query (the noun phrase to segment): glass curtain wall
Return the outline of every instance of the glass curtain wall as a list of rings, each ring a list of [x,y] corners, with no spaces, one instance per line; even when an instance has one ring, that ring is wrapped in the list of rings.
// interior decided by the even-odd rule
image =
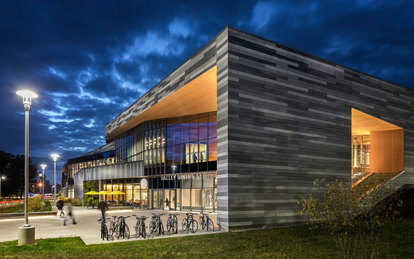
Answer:
[[[154,175],[206,171],[216,170],[217,162],[217,119],[216,112],[208,113],[171,119],[151,121],[145,123],[145,143],[144,148],[145,156],[145,175],[149,176]]]
[[[166,148],[167,152],[166,167],[166,174],[177,173],[195,172],[216,170],[217,162],[217,119],[215,111],[214,113],[208,113],[167,120],[167,139]]]
[[[116,154],[116,163],[120,163],[138,161],[143,160],[144,142],[144,130],[143,125],[140,125],[122,134],[115,140]]]

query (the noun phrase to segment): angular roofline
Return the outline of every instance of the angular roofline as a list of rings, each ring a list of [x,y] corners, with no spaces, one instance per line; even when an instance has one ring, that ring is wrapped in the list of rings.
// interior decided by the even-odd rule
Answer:
[[[320,57],[297,49],[292,47],[287,46],[273,40],[245,31],[236,28],[228,25],[225,28],[201,48],[187,59],[179,66],[177,67],[155,85],[151,88],[134,102],[126,108],[121,111],[115,118],[106,124],[105,128],[111,123],[117,119],[122,113],[129,109],[133,106],[149,93],[149,92],[155,88],[165,80],[176,71],[204,50],[222,34],[228,30],[232,30],[249,36],[255,38],[274,44],[278,47],[297,54],[325,63],[329,65],[343,68],[359,74],[360,74],[382,81],[392,85],[398,87],[408,90],[414,93],[414,89],[409,88],[392,82],[376,76],[354,69],[347,66],[336,63]]]
[[[227,26],[224,29],[213,38],[209,41],[201,48],[187,59],[172,71],[155,85],[151,88],[145,93],[141,96],[134,102],[122,111],[112,120],[106,124],[105,129],[106,127],[106,126],[118,118],[122,113],[130,108],[138,102],[142,98],[147,94],[153,89],[155,88],[165,80],[177,70],[183,66],[190,60],[192,59],[200,53],[205,49],[212,43],[223,33],[229,28],[231,27]]]
[[[404,89],[407,89],[414,92],[414,89],[409,88],[387,80],[367,73],[354,69],[344,65],[342,65],[315,55],[302,51],[292,47],[287,46],[273,40],[256,35],[246,31],[241,30],[231,26],[226,26],[226,28],[245,34],[249,36],[257,38],[270,43],[275,44],[279,47],[286,50],[317,60],[327,64],[341,67],[363,75],[367,76],[386,82],[395,86],[400,87]]]

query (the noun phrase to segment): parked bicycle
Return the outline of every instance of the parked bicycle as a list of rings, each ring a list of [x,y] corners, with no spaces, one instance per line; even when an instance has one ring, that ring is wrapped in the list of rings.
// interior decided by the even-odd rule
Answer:
[[[166,225],[167,225],[167,231],[173,233],[173,234],[177,234],[178,232],[178,219],[176,215],[174,214],[169,214]]]
[[[186,213],[187,217],[183,219],[182,224],[182,230],[185,231],[190,231],[193,233],[195,233],[198,229],[198,223],[194,218],[193,216],[198,214],[189,213]]]
[[[109,233],[109,237],[112,239],[114,239],[114,237],[118,239],[122,237],[123,238],[129,239],[130,237],[130,233],[129,228],[125,221],[126,218],[129,218],[129,216],[125,217],[121,216],[112,216],[113,219],[111,221],[108,233]]]
[[[106,239],[109,240],[109,235],[107,226],[104,220],[103,219],[99,219],[96,221],[100,222],[101,228],[101,239],[104,240]],[[110,219],[109,217],[108,219]]]
[[[149,230],[151,234],[154,234],[158,236],[163,235],[164,235],[164,228],[160,218],[163,214],[157,215],[153,213],[152,219],[150,223],[149,224]]]
[[[118,239],[121,237],[125,239],[125,238],[128,239],[130,238],[130,233],[129,228],[125,221],[125,219],[131,217],[129,216],[125,216],[127,217],[122,216],[118,216],[118,229],[116,237]]]
[[[131,216],[135,216],[137,220],[135,227],[135,235],[137,239],[140,236],[142,236],[145,240],[146,236],[146,230],[145,221],[148,217],[143,216],[141,217],[136,216],[138,215],[133,215]]]
[[[203,213],[201,213],[200,218],[200,225],[202,229],[202,230],[213,231],[214,231],[214,224],[213,222],[208,215],[209,214]]]
[[[114,239],[114,236],[117,236],[118,228],[118,223],[119,223],[117,219],[117,216],[112,216],[112,219],[110,219],[110,223],[108,233],[108,241],[109,239],[109,238]]]

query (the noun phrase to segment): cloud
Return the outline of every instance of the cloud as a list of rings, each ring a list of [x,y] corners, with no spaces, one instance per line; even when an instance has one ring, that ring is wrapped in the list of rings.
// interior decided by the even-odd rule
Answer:
[[[18,85],[29,85],[39,94],[39,98],[33,101],[30,117],[31,154],[36,162],[50,159],[50,151],[57,151],[62,155],[58,167],[70,158],[77,157],[104,144],[104,127],[120,113],[189,58],[228,25],[233,26],[286,45],[374,75],[414,89],[412,78],[414,71],[414,37],[413,2],[396,0],[392,1],[335,1],[284,0],[276,1],[240,1],[236,4],[224,1],[191,1],[184,3],[167,1],[162,4],[151,2],[126,2],[116,5],[110,2],[89,0],[75,3],[71,2],[54,1],[47,4],[27,1],[18,5],[6,2],[0,9],[0,57],[0,110],[5,111],[1,114],[0,149],[17,154],[24,154],[24,116],[21,100],[14,94]]]
[[[61,78],[62,79],[66,79],[66,77],[65,73],[64,73],[60,71],[58,71],[52,67],[49,66],[48,69],[49,73],[56,76]]]
[[[168,26],[169,33],[174,36],[186,38],[191,34],[193,30],[190,26],[185,20],[177,18],[175,18]]]
[[[285,24],[292,27],[298,27],[304,23],[313,24],[319,19],[315,13],[318,7],[319,3],[315,1],[298,1],[293,3],[292,1],[258,1],[252,10],[251,17],[246,24],[257,32],[272,28],[273,25],[273,29],[280,28],[280,26],[274,26],[276,24]],[[242,25],[245,23],[242,19],[238,24]]]
[[[184,45],[173,37],[169,35],[162,35],[156,32],[150,31],[143,35],[136,36],[131,45],[127,47],[127,48],[122,55],[122,60],[131,60],[137,57],[145,57],[149,55],[168,56],[178,56],[182,54],[184,49]]]
[[[90,128],[94,127],[95,125],[95,120],[93,119],[92,118],[88,124],[84,124],[85,127]]]

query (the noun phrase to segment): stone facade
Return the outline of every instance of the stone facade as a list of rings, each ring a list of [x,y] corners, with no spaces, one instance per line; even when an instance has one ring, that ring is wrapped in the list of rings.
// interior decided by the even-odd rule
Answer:
[[[407,174],[414,174],[414,91],[276,43],[227,26],[220,34],[180,67],[107,125],[106,130],[107,135],[128,121],[212,67],[217,65],[217,109],[218,123],[217,130],[218,152],[217,157],[218,185],[218,216],[223,224],[230,227],[252,225],[298,222],[305,220],[298,215],[298,196],[313,191],[313,181],[318,178],[351,180],[351,107],[404,128],[405,150],[405,169]]]

